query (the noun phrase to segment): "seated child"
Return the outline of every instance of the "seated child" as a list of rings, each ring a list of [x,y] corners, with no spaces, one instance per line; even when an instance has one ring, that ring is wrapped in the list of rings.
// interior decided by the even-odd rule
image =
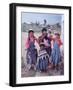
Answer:
[[[38,55],[37,65],[37,69],[42,72],[46,72],[48,68],[49,58],[49,56],[45,49],[45,47],[44,43],[40,43],[40,49]]]

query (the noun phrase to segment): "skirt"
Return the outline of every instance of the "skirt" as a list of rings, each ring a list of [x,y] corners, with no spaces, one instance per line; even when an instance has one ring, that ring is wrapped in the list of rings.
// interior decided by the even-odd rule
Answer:
[[[53,50],[52,48],[51,60],[53,61],[51,61],[54,65],[58,65],[61,60],[61,56],[60,49],[57,43],[55,41],[54,46]]]
[[[35,49],[27,49],[26,60],[27,58],[27,64],[33,65],[31,64],[36,65],[37,61],[37,50]]]
[[[44,54],[46,55],[42,55],[38,57],[37,66],[37,70],[42,71],[46,71],[48,68],[49,62],[49,58],[47,53]]]

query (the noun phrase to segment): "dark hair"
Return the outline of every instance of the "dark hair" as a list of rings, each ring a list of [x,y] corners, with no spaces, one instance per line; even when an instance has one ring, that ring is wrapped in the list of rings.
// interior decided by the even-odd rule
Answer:
[[[44,28],[43,27],[42,32],[47,31],[47,30],[48,29]]]
[[[45,47],[46,46],[42,43],[40,43],[40,48],[41,46]]]
[[[34,34],[34,31],[33,30],[29,30],[28,33],[33,32]]]
[[[51,34],[52,32],[51,31],[47,32]]]
[[[55,33],[55,35],[60,36],[60,34],[59,33]]]
[[[30,35],[30,32],[34,33],[34,31],[33,30],[29,30],[28,33],[28,40],[30,40],[29,33]]]

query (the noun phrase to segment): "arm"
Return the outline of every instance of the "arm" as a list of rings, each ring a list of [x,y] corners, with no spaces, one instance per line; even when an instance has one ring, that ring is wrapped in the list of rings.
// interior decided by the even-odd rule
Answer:
[[[38,39],[35,37],[34,37],[36,42],[39,43]]]

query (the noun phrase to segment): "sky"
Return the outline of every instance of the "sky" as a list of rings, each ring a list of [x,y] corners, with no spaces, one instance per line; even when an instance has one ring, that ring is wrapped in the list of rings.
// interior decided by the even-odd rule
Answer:
[[[62,15],[61,14],[57,14],[45,13],[33,13],[29,12],[25,13],[27,12],[22,12],[21,16],[22,14],[21,19],[22,17],[22,23],[26,22],[27,23],[33,22],[34,24],[37,20],[38,23],[38,21],[42,24],[45,22],[42,20],[46,19],[47,20],[47,24],[48,24],[52,25],[57,23],[60,22],[61,22]]]

